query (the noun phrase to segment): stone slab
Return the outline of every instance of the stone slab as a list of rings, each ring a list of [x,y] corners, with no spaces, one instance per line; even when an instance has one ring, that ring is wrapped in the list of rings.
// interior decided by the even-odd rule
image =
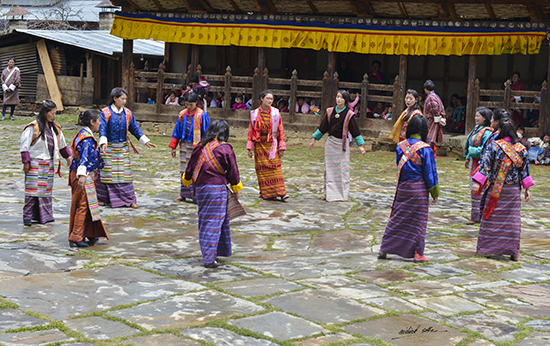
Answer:
[[[532,320],[525,323],[524,322],[524,326],[530,327],[538,330],[549,331],[550,331],[550,321],[548,320]]]
[[[505,341],[514,340],[514,334],[518,333],[519,329],[515,326],[501,321],[496,318],[487,316],[486,314],[477,314],[453,317],[445,321],[458,328],[465,328],[481,334],[491,340],[498,341]]]
[[[546,274],[550,274],[550,264],[527,263],[526,263],[521,264],[522,268]]]
[[[376,297],[390,296],[395,294],[387,289],[379,287],[373,284],[364,283],[358,280],[345,276],[323,276],[325,277],[301,280],[300,282],[307,285],[312,286],[339,296],[352,299],[364,299]]]
[[[160,273],[182,278],[183,279],[198,282],[203,282],[207,283],[216,282],[231,281],[240,279],[253,278],[261,276],[254,272],[237,267],[222,263],[222,265],[215,269],[209,269],[204,267],[204,263],[201,256],[197,258],[169,259],[153,261],[139,264],[140,267],[156,271]]]
[[[410,282],[406,282],[392,287],[397,290],[409,293],[416,296],[421,296],[440,295],[453,293],[465,291],[460,287],[449,284],[436,281],[426,280],[420,280],[418,281]]]
[[[496,281],[499,279],[491,275],[484,273],[477,273],[463,276],[452,277],[440,280],[441,282],[448,283],[454,285],[464,286],[471,285],[481,284]]]
[[[22,310],[30,310],[44,314],[55,320],[65,319],[75,316],[108,309],[119,305],[130,304],[187,292],[205,288],[200,285],[153,274],[133,267],[115,265],[101,268],[81,270],[67,273],[57,273],[28,276],[9,280],[9,285],[2,285],[2,296],[20,306]],[[85,299],[78,298],[76,302],[74,297],[85,297]]]
[[[499,309],[504,308],[509,309],[524,306],[529,306],[529,304],[521,301],[516,298],[512,297],[508,297],[507,295],[498,294],[494,292],[482,291],[477,291],[475,292],[465,292],[460,294],[460,296],[472,301],[489,306],[490,307]]]
[[[276,278],[257,278],[259,279],[243,280],[239,281],[222,283],[217,285],[219,287],[232,293],[245,297],[250,297],[268,295],[293,291],[303,289],[304,287],[296,283]]]
[[[248,317],[229,322],[229,324],[240,328],[247,329],[260,334],[282,341],[310,336],[321,333],[329,332],[318,325],[303,319],[281,312],[272,312],[270,313]]]
[[[55,343],[66,342],[74,339],[66,335],[58,329],[51,329],[49,330],[34,331],[30,331],[15,333],[10,333],[0,334],[0,343],[7,346],[26,345],[40,346]]]
[[[517,346],[548,346],[550,343],[550,333],[539,332],[535,331],[536,332],[533,332],[527,337],[519,341],[518,340]]]
[[[363,271],[355,274],[352,276],[362,279],[364,279],[366,283],[382,284],[404,281],[414,276],[399,271],[388,269],[383,269],[381,270],[375,270]]]
[[[526,283],[542,282],[543,281],[550,280],[550,276],[544,274],[539,272],[526,269],[513,269],[515,270],[505,271],[494,275],[503,279],[511,281],[519,284]]]
[[[414,268],[413,272],[420,276],[437,277],[446,276],[444,277],[456,276],[460,275],[471,274],[471,272],[464,270],[441,264],[430,264],[428,265],[418,266]]]
[[[269,241],[269,237],[264,235],[250,234],[239,232],[231,231],[232,250],[234,253],[239,252],[243,252],[260,251],[266,249]]]
[[[98,316],[92,316],[83,318],[73,319],[62,321],[66,326],[83,334],[90,339],[103,340],[119,337],[125,337],[137,334],[141,332],[140,330],[130,327],[122,322],[109,320],[103,318]]]
[[[486,315],[493,317],[505,323],[508,323],[516,325],[525,321],[525,318],[523,317],[506,310],[486,310],[482,312]]]
[[[503,295],[510,295],[518,298],[530,303],[534,305],[543,305],[550,301],[550,284],[541,283],[540,284],[524,285],[520,285],[512,286],[504,288],[498,288],[493,291]]]
[[[344,326],[343,329],[354,334],[360,334],[369,337],[379,338],[393,345],[400,346],[422,345],[425,346],[455,346],[468,335],[452,328],[415,315],[403,315],[395,317],[387,317]]]
[[[263,301],[285,311],[290,312],[316,322],[331,324],[338,324],[354,320],[366,318],[385,313],[382,310],[365,305],[349,299],[342,298],[326,292],[315,290],[307,290],[296,292],[274,297]]]
[[[311,235],[308,233],[305,234],[298,234],[290,236],[284,236],[275,238],[272,247],[274,249],[303,250],[308,250],[311,240]]]
[[[49,324],[49,321],[30,316],[20,311],[15,309],[6,308],[4,309],[0,309],[0,332],[4,332],[11,329],[29,328],[31,327],[44,326]]]
[[[465,299],[452,295],[450,296],[445,296],[424,298],[412,299],[410,301],[415,304],[416,304],[425,308],[431,309],[442,315],[447,316],[465,312],[468,312],[482,310],[485,308],[484,307],[476,303],[471,302]]]
[[[381,297],[383,298],[378,298],[364,299],[363,302],[373,305],[377,306],[388,311],[404,312],[416,310],[422,310],[423,308],[419,306],[413,304],[403,299],[395,297]]]
[[[304,341],[294,342],[297,346],[318,346],[335,344],[339,343],[342,344],[349,344],[352,340],[356,338],[346,333],[338,332],[338,333],[327,335],[322,336],[305,340]],[[354,346],[358,346],[360,344],[353,344]]]
[[[510,264],[499,261],[483,258],[472,257],[451,263],[449,265],[466,270],[476,272],[486,272],[499,271],[510,267]]]
[[[344,231],[324,232],[315,234],[309,248],[310,250],[319,251],[349,251],[372,252],[371,244],[374,239],[372,235],[350,230],[342,230]]]
[[[185,330],[181,334],[197,340],[201,340],[219,346],[276,346],[277,344],[265,339],[260,339],[247,336],[243,336],[229,330],[221,328],[205,327],[207,328],[197,328]]]
[[[183,337],[179,337],[172,334],[153,334],[151,335],[138,336],[126,339],[123,342],[124,345],[141,346],[145,345],[150,346],[200,346],[200,343]]]
[[[264,310],[264,308],[248,301],[215,291],[210,291],[195,292],[146,303],[125,309],[108,312],[108,315],[120,318],[134,323],[148,330],[188,327],[203,323],[210,320],[220,318],[227,318],[242,315],[256,313]]]

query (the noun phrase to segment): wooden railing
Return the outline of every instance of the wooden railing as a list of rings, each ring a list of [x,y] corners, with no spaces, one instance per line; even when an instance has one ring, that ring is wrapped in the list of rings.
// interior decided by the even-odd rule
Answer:
[[[264,90],[269,89],[277,96],[289,96],[289,110],[291,122],[296,122],[295,108],[297,97],[309,97],[321,100],[321,114],[325,113],[325,109],[335,104],[335,97],[339,89],[351,89],[360,90],[360,126],[364,125],[367,112],[366,104],[371,101],[389,103],[393,104],[393,112],[398,115],[403,107],[404,94],[400,96],[399,81],[397,76],[393,85],[375,84],[368,83],[368,75],[364,74],[362,83],[352,82],[340,82],[336,71],[330,79],[328,72],[324,73],[322,80],[310,80],[298,79],[298,72],[294,70],[290,79],[282,78],[270,78],[267,67],[261,73],[257,67],[254,71],[253,76],[236,76],[231,74],[231,67],[227,66],[225,75],[216,75],[202,74],[202,68],[198,64],[195,74],[206,79],[210,84],[209,92],[224,92],[226,100],[230,100],[230,94],[241,93],[252,96],[254,109],[260,105],[259,94]],[[129,94],[129,102],[133,102],[137,88],[154,89],[156,94],[156,113],[160,115],[164,92],[174,89],[183,89],[183,84],[171,83],[166,83],[166,80],[186,80],[188,83],[191,75],[191,66],[186,73],[173,73],[165,72],[165,65],[161,63],[157,72],[133,71],[133,65],[131,68],[134,78],[128,88]],[[231,102],[224,102],[224,116],[228,117],[231,113]],[[143,77],[149,82],[139,82],[134,79]],[[375,94],[371,92],[383,92],[392,96]]]

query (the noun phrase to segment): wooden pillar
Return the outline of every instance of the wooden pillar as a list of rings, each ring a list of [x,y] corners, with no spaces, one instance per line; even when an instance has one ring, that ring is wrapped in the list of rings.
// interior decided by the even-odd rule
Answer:
[[[263,71],[266,67],[266,48],[262,47],[258,48],[258,63],[257,68],[258,66],[259,71]]]
[[[400,55],[399,70],[399,89],[396,102],[396,105],[394,105],[393,114],[396,115],[400,115],[405,108],[404,98],[406,94],[407,75],[408,63],[408,57],[405,55]],[[392,121],[394,124],[398,117],[398,116],[392,116]]]
[[[135,80],[134,76],[134,72],[135,68],[133,61],[132,61],[130,65],[130,74],[131,78],[129,79],[128,90],[129,94],[127,102],[127,107],[131,109],[133,109],[135,99],[136,91],[134,85]],[[135,95],[131,97],[130,96],[130,95]],[[130,90],[132,91],[130,94]]]
[[[397,108],[399,103],[403,103],[404,105],[404,97],[400,97],[400,93],[401,85],[399,74],[395,78],[394,82],[393,95],[393,100],[392,105],[393,109]],[[397,113],[395,114],[399,114],[401,113]],[[392,118],[393,120],[393,115]]]
[[[164,70],[165,66],[163,62],[159,65],[159,69],[157,75],[157,80],[156,101],[156,113],[157,115],[161,113],[161,107],[164,103],[163,97],[164,75]]]
[[[255,109],[259,107],[260,103],[259,96],[262,90],[262,84],[260,71],[258,67],[254,69],[252,91],[252,108]]]
[[[332,78],[334,74],[335,70],[335,53],[333,52],[328,52],[328,58],[327,71],[330,78]]]
[[[291,122],[293,123],[296,121],[295,114],[297,95],[296,96],[297,90],[297,79],[298,81],[297,72],[295,68],[292,73],[290,88],[290,90],[289,107],[288,105]]]
[[[170,44],[169,42],[165,42],[164,49],[164,56],[165,66],[167,66],[170,72],[169,64],[170,58]]]
[[[89,78],[93,78],[93,54],[89,52],[86,52],[86,77]]]
[[[474,101],[474,84],[476,79],[477,57],[476,55],[471,55],[469,58],[468,81],[467,86],[467,101],[466,112],[465,133],[470,133],[475,126],[475,111],[474,104],[478,103]]]
[[[101,71],[101,63],[107,59],[105,58],[96,56],[95,58],[92,54],[92,65],[94,66],[93,70],[94,84],[94,104],[98,104],[102,103],[102,80],[104,76]],[[105,90],[104,93],[110,93],[110,90]],[[108,95],[106,95],[108,100]]]
[[[332,97],[330,92],[331,86],[331,78],[329,78],[329,74],[326,70],[323,75],[322,85],[321,110],[321,116],[325,116],[326,114],[326,109],[331,106],[332,101]],[[361,108],[365,107],[364,106],[363,104]],[[290,104],[289,107],[291,106]]]
[[[449,96],[450,78],[450,57],[445,55],[444,60],[444,73],[443,88],[440,96],[442,100],[449,100]]]
[[[224,94],[224,109],[223,113],[225,118],[228,118],[231,110],[231,90],[230,92],[231,84],[231,69],[229,65],[226,69],[225,77]]]
[[[191,67],[190,71],[191,75],[194,75],[196,73],[196,69],[199,63],[199,48],[201,48],[197,45],[191,45],[191,62],[190,67]]]
[[[508,79],[505,83],[504,97],[503,102],[503,107],[506,111],[510,112],[511,104],[511,81]]]
[[[135,93],[133,90],[129,90],[130,79],[134,77],[130,75],[130,65],[133,60],[133,40],[123,40],[122,68],[122,87],[127,90],[129,99],[133,98]]]
[[[365,126],[365,122],[367,110],[368,96],[368,83],[369,85],[368,77],[368,73],[365,73],[362,80],[361,89],[360,103],[361,105],[359,117],[360,117],[360,127],[364,127]]]
[[[263,71],[261,81],[262,91],[269,89],[269,72],[267,68],[264,68]]]
[[[543,82],[543,88],[541,92],[541,109],[539,115],[539,135],[550,132],[550,87],[548,84],[548,80],[550,80],[550,55],[549,53],[548,67],[548,71],[547,80]]]

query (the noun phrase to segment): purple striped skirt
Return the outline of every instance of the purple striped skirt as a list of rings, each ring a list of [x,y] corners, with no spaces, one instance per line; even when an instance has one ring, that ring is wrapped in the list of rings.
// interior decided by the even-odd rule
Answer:
[[[207,184],[205,185],[195,186],[195,190],[198,206],[198,217],[199,239],[202,254],[204,263],[210,263],[214,262],[217,256],[221,256],[228,257],[232,255],[231,239],[229,218],[227,212],[227,189],[225,185],[213,185]]]
[[[423,179],[399,181],[393,205],[391,215],[386,228],[382,241],[380,252],[387,254],[395,254],[407,258],[413,258],[416,252],[421,255],[424,255],[425,237],[428,219],[429,201],[428,191]]]
[[[521,230],[521,189],[519,185],[504,185],[501,192],[500,197],[489,219],[481,218],[480,227],[477,245],[477,253],[485,255],[519,255]],[[491,188],[486,192],[489,199]]]
[[[99,178],[96,181],[96,189],[97,197],[98,201],[106,204],[110,204],[112,208],[127,206],[137,202],[135,194],[134,187],[132,182],[128,183],[124,183],[108,184],[102,183]]]
[[[181,142],[180,145],[180,195],[182,198],[191,199],[195,201],[193,194],[193,185],[185,186],[181,183],[181,179],[185,173],[185,171],[193,150],[193,142]]]

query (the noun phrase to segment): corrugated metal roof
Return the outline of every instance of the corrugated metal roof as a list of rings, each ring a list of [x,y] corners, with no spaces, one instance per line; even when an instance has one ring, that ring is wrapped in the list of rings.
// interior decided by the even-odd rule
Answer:
[[[64,0],[54,4],[44,4],[40,2],[34,5],[28,5],[15,1],[13,2],[32,13],[24,18],[28,20],[60,19],[62,18],[52,18],[52,16],[59,17],[58,11],[63,7],[64,17],[70,21],[75,21],[98,22],[101,9],[96,7],[102,0]],[[5,2],[0,0],[0,13],[5,13],[13,7],[12,3]]]
[[[43,30],[17,29],[14,31],[35,36],[88,50],[107,55],[122,55],[122,39],[112,35],[106,30],[81,31],[75,30]],[[151,56],[164,56],[164,42],[149,40],[143,40],[139,39],[134,41],[134,47],[133,52],[136,55]]]

